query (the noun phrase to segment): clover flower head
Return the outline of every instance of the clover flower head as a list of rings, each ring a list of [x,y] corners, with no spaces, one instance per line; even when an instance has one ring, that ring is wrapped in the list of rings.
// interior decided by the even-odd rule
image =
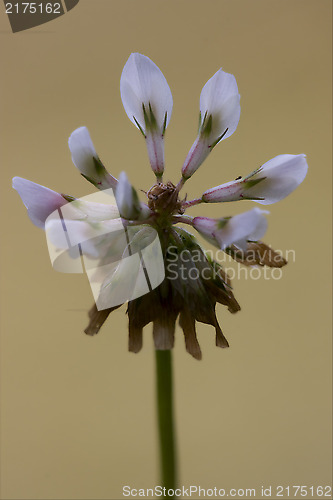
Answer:
[[[20,177],[13,178],[13,186],[19,193],[33,223],[46,229],[49,245],[68,249],[68,261],[86,254],[86,270],[91,280],[95,303],[89,314],[89,323],[85,331],[89,335],[97,334],[110,313],[126,301],[129,320],[129,350],[136,353],[142,348],[143,328],[152,321],[155,347],[158,351],[174,347],[176,318],[184,332],[186,349],[195,359],[201,359],[201,352],[196,333],[196,322],[211,324],[215,328],[216,345],[223,348],[229,347],[216,317],[216,303],[224,304],[232,314],[241,309],[234,296],[229,278],[221,266],[208,255],[192,233],[179,224],[189,226],[208,241],[243,265],[282,267],[287,261],[261,240],[267,229],[267,212],[256,207],[248,211],[232,217],[220,214],[218,218],[192,217],[184,212],[197,204],[249,200],[265,205],[272,204],[286,197],[304,180],[308,169],[305,154],[284,154],[271,159],[248,175],[207,190],[198,197],[188,201],[180,193],[188,179],[193,175],[217,144],[231,136],[236,130],[240,116],[240,97],[235,77],[220,69],[205,83],[200,96],[199,131],[184,161],[178,183],[164,182],[164,136],[171,117],[173,103],[171,91],[161,70],[146,56],[136,53],[130,55],[121,75],[120,92],[126,114],[145,138],[150,164],[157,181],[145,192],[146,200],[142,202],[125,173],[121,173],[118,180],[109,173],[97,154],[88,131],[84,126],[71,133],[69,144],[73,162],[83,176],[97,188],[104,197],[102,203],[96,199],[80,199],[58,193]],[[138,276],[147,277],[154,266],[155,279],[146,281],[144,286],[139,286]],[[144,256],[142,249],[148,245],[151,253]],[[161,256],[163,265],[156,266],[156,256]],[[129,274],[136,276],[129,286],[127,278]],[[129,264],[137,254],[136,265]]]

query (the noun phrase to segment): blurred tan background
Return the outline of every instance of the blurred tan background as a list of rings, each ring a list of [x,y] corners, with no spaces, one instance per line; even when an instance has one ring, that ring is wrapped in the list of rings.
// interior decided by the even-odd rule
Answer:
[[[224,488],[256,488],[259,500],[261,486],[291,485],[324,486],[331,482],[331,168],[331,1],[274,1],[140,1],[82,0],[72,11],[52,22],[25,32],[12,34],[1,3],[0,9],[1,83],[2,296],[1,385],[1,485],[2,499],[121,499],[123,485],[147,488],[159,484],[154,389],[154,361],[151,327],[146,327],[143,351],[136,356],[127,352],[127,320],[124,307],[113,313],[98,336],[89,338],[82,332],[87,323],[86,312],[93,301],[86,275],[61,275],[51,269],[44,234],[30,223],[18,194],[11,189],[11,179],[15,174],[64,193],[81,196],[94,191],[72,165],[67,143],[68,136],[77,126],[87,125],[100,156],[115,177],[125,169],[136,188],[148,189],[153,182],[143,139],[124,113],[119,92],[120,73],[131,51],[147,55],[161,68],[172,90],[174,101],[173,115],[166,136],[166,178],[178,182],[181,165],[196,135],[201,86],[221,67],[236,76],[241,95],[242,115],[236,134],[220,144],[185,187],[192,199],[208,188],[247,173],[280,153],[307,153],[310,170],[304,183],[288,199],[270,207],[269,228],[265,241],[284,252],[294,250],[296,256],[283,271],[282,279],[244,279],[243,274],[232,285],[243,310],[233,317],[220,305],[217,314],[231,346],[227,351],[215,348],[213,328],[201,324],[197,330],[204,357],[199,363],[186,354],[181,330],[177,331],[174,354],[177,430],[179,441],[180,484]],[[191,215],[222,216],[236,214],[258,205],[248,203],[215,205],[192,209]]]

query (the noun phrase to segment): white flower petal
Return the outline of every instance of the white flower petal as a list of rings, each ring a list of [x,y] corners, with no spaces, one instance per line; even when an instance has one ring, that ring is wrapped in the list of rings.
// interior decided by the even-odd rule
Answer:
[[[258,203],[266,205],[280,201],[287,196],[299,186],[303,181],[307,173],[308,167],[305,154],[294,155],[287,154],[280,155],[270,160],[261,167],[260,171],[249,178],[250,181],[259,179],[265,177],[265,179],[251,187],[245,190],[246,197],[253,198],[265,198],[262,200],[253,200]]]
[[[117,186],[117,179],[110,175],[102,164],[97,154],[88,130],[86,127],[80,127],[73,132],[69,138],[68,143],[72,156],[72,160],[74,164],[82,174],[96,186],[100,189],[105,189]]]
[[[144,221],[153,215],[153,211],[148,207],[148,205],[142,202],[140,202],[140,213],[138,217],[138,220]]]
[[[254,209],[232,217],[224,219],[213,219],[202,217],[195,217],[192,222],[193,226],[206,240],[222,249],[222,250],[233,244],[245,250],[247,245],[247,241],[257,241],[264,235],[267,229],[267,221],[264,215],[269,212],[255,208]]]
[[[199,133],[188,154],[184,162],[182,169],[182,175],[184,179],[188,179],[196,171],[216,145],[222,140],[232,135],[236,129],[240,118],[240,98],[236,81],[234,76],[224,72],[220,69],[205,85],[202,90],[200,97],[200,114],[201,120]]]
[[[137,219],[141,211],[140,201],[139,200],[136,192],[130,183],[125,172],[121,172],[119,178],[119,182],[115,193],[118,209],[121,216],[127,219]]]
[[[212,116],[212,131],[210,137],[210,142],[214,142],[228,129],[223,138],[224,139],[232,135],[236,129],[240,118],[240,97],[235,77],[231,74],[226,73],[220,69],[207,81],[202,90],[200,97],[200,109],[202,120],[207,114],[207,117]]]
[[[121,97],[125,111],[130,120],[137,126],[136,120],[144,132],[146,132],[145,120],[143,110],[143,104],[147,112],[150,104],[160,130],[162,131],[166,114],[166,127],[171,117],[173,103],[171,91],[163,74],[156,64],[155,64],[147,57],[138,53],[132,53],[125,65],[121,76],[120,85]]]
[[[95,172],[95,167],[94,158],[97,159],[98,157],[94,146],[89,133],[88,129],[85,127],[78,127],[70,136],[68,142],[69,148],[71,152],[72,156],[72,160],[74,164],[79,170],[83,174],[89,177]]]
[[[32,222],[37,226],[44,229],[46,218],[53,212],[68,202],[64,199],[62,195],[43,186],[35,183],[23,178],[17,177],[13,177],[12,187],[18,192],[24,204],[28,210],[28,214]]]
[[[261,239],[265,234],[267,230],[268,226],[268,222],[266,216],[265,218],[264,214],[269,214],[269,211],[257,209],[258,208],[255,208],[251,210],[256,210],[258,216],[253,231],[248,234],[247,236],[247,240],[252,241],[257,241]]]
[[[267,221],[264,215],[264,212],[257,208],[251,210],[230,218],[221,229],[219,229],[215,232],[215,236],[219,242],[222,250],[233,244],[244,250],[246,249],[246,244],[247,240],[256,240],[262,237],[265,233],[267,229]]]
[[[133,200],[133,190],[131,185],[128,180],[127,176],[125,172],[121,172],[119,177],[119,181],[118,186],[116,192],[116,199],[119,212],[123,217],[127,217],[132,210]]]

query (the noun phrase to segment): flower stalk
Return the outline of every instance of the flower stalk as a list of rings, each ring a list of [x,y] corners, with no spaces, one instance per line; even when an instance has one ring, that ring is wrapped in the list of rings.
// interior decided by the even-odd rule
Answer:
[[[157,409],[159,438],[160,450],[160,465],[162,486],[168,490],[170,489],[175,490],[177,481],[176,460],[176,450],[173,405],[173,385],[172,362],[172,350],[155,350],[156,368],[156,375]],[[168,496],[168,498],[173,498],[173,496]]]
[[[182,206],[183,206],[184,209],[190,208],[189,207],[197,205],[203,202],[203,199],[201,198],[196,198],[198,199],[188,200],[190,201],[185,201]]]

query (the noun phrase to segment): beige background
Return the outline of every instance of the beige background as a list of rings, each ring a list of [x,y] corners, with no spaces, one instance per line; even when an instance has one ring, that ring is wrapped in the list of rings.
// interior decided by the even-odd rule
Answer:
[[[330,322],[331,294],[331,32],[331,2],[326,0],[302,1],[141,1],[81,0],[77,7],[61,18],[29,31],[12,35],[1,3],[1,133],[2,245],[1,474],[3,499],[120,499],[123,485],[152,487],[159,482],[154,399],[154,358],[150,327],[146,328],[143,351],[137,355],[127,353],[127,321],[124,307],[113,314],[97,338],[87,338],[82,332],[87,323],[86,310],[93,304],[88,281],[84,275],[61,275],[51,269],[44,234],[32,225],[16,192],[10,189],[11,178],[17,174],[61,192],[79,196],[93,191],[72,165],[66,138],[78,126],[87,125],[102,160],[116,177],[124,169],[136,187],[148,189],[153,181],[142,137],[125,115],[119,95],[119,78],[130,52],[138,51],[151,57],[164,72],[174,95],[174,108],[166,139],[167,178],[178,182],[180,168],[196,133],[199,97],[202,86],[220,66],[236,76],[241,95],[242,115],[236,134],[219,145],[185,188],[192,198],[206,189],[246,173],[280,153],[307,153],[310,171],[303,185],[287,199],[270,207],[269,228],[265,241],[284,251],[295,250],[296,259],[285,268],[282,279],[234,279],[234,290],[243,310],[233,317],[221,305],[218,310],[219,320],[232,348],[226,351],[215,347],[213,329],[201,324],[198,329],[204,360],[198,363],[185,353],[182,335],[178,330],[174,353],[177,429],[179,440],[180,484],[225,488],[256,488],[259,500],[261,485],[330,485],[331,457],[331,345]],[[190,213],[217,216],[236,214],[255,206],[249,202],[238,204],[205,206]]]

